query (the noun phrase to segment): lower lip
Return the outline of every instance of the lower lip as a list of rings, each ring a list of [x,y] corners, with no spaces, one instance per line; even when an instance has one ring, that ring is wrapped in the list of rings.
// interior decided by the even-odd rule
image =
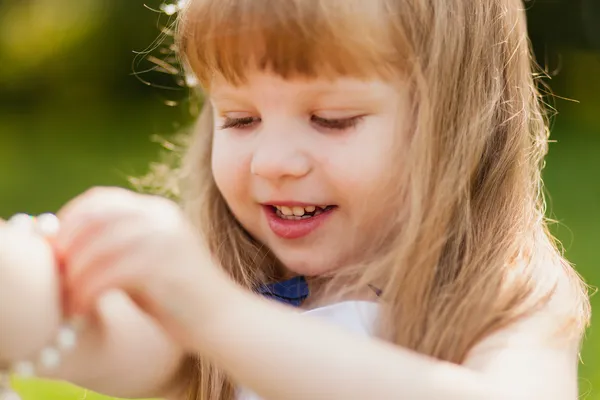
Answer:
[[[335,207],[323,212],[316,216],[310,218],[295,220],[283,219],[277,216],[276,211],[272,206],[264,206],[265,211],[268,223],[272,231],[278,236],[285,239],[296,239],[307,236],[322,225],[332,213],[335,209]]]

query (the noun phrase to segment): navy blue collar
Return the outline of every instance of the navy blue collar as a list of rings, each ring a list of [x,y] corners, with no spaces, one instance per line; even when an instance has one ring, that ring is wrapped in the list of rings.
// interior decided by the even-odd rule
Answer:
[[[298,276],[287,280],[263,285],[258,288],[257,292],[268,298],[296,307],[300,307],[309,295],[309,286],[304,276]],[[371,285],[368,286],[375,292],[378,297],[381,295],[382,291]]]
[[[258,292],[266,297],[273,299],[292,306],[299,307],[308,296],[309,294],[309,287],[306,279],[302,276],[298,276],[281,282],[277,282],[263,285],[258,288]]]

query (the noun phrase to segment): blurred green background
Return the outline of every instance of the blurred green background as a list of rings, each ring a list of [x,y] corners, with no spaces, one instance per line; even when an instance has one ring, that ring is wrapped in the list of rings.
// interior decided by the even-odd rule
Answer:
[[[127,185],[127,177],[144,174],[150,161],[157,160],[161,147],[151,139],[154,135],[169,136],[189,122],[192,105],[176,71],[157,64],[156,60],[169,60],[169,40],[158,46],[155,41],[172,18],[158,11],[162,1],[148,0],[0,0],[0,217],[6,218],[17,212],[38,213],[57,210],[67,201],[93,185]],[[600,286],[600,256],[596,253],[600,240],[600,0],[539,0],[527,3],[531,35],[538,61],[553,78],[547,80],[556,96],[546,99],[559,111],[553,123],[551,148],[544,178],[549,194],[548,215],[559,222],[552,228],[565,247],[567,256],[591,285]],[[580,378],[582,399],[600,400],[600,327],[593,323],[585,343]],[[16,385],[24,400],[81,399],[97,400],[106,398],[60,383],[16,381]],[[594,310],[600,311],[598,296],[593,298]]]

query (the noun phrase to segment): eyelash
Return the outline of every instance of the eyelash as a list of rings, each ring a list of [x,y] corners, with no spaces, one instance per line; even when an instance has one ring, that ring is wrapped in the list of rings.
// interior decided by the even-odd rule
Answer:
[[[348,118],[338,119],[327,119],[323,118],[313,115],[311,118],[311,122],[315,123],[321,127],[325,129],[332,130],[337,130],[341,131],[356,127],[361,120],[362,120],[364,116],[357,116]]]
[[[226,117],[223,123],[220,127],[220,129],[228,129],[233,128],[237,129],[248,128],[258,120],[254,117],[232,118]]]
[[[322,118],[314,115],[310,117],[312,122],[327,130],[336,130],[341,131],[353,128],[362,120],[364,116],[357,116],[349,118],[337,119],[330,119]],[[220,127],[220,129],[242,129],[249,128],[254,124],[260,121],[260,119],[255,117],[233,118],[226,117],[224,122]]]

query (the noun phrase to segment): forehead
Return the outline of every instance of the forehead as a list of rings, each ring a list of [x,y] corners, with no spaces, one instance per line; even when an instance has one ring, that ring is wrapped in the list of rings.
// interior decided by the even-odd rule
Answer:
[[[212,80],[208,94],[213,101],[217,102],[236,101],[240,102],[259,101],[280,102],[315,101],[344,103],[350,101],[354,103],[367,103],[394,95],[399,92],[403,91],[405,86],[397,82],[392,82],[377,78],[358,78],[341,76],[336,78],[310,78],[304,77],[284,78],[272,72],[265,72],[254,70],[247,73],[247,78],[245,82],[240,84],[234,84],[222,76],[217,76]]]

